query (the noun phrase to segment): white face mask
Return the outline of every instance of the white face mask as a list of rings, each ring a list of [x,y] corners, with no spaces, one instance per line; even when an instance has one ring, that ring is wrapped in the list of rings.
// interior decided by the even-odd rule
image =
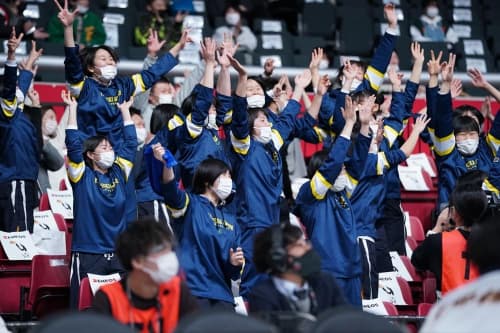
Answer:
[[[56,132],[57,128],[57,121],[53,120],[54,119],[50,119],[45,122],[44,129],[45,133],[44,134],[49,136],[54,134]]]
[[[265,104],[265,96],[263,95],[254,95],[247,97],[247,103],[249,108],[262,108]]]
[[[354,78],[351,85],[350,90],[351,92],[354,91],[361,85],[362,81],[357,79],[358,78]],[[345,80],[344,76],[341,80],[342,85],[344,84]]]
[[[115,78],[117,74],[117,67],[113,65],[108,65],[99,68],[101,73],[101,77],[105,79],[106,80],[111,80]]]
[[[478,139],[467,139],[456,143],[457,150],[462,154],[467,155],[471,155],[475,153],[478,147],[479,141]]]
[[[348,177],[344,174],[342,174],[338,176],[331,188],[332,191],[337,192],[343,191],[346,187],[348,183]]]
[[[136,128],[136,132],[138,144],[140,145],[144,143],[147,135],[147,132],[145,128]]]
[[[319,63],[319,69],[327,69],[329,66],[329,61],[325,59],[321,59]]]
[[[265,127],[260,127],[258,128],[260,131],[260,135],[254,137],[257,141],[262,143],[265,144],[269,143],[271,141],[272,137],[272,131],[271,126],[263,126]],[[254,129],[258,129],[255,126]]]
[[[114,151],[108,151],[98,154],[100,155],[100,159],[99,161],[95,161],[98,166],[103,169],[109,169],[113,164],[115,159],[115,155]]]
[[[229,25],[233,26],[237,25],[240,20],[240,14],[238,13],[227,13],[225,17],[226,21]]]
[[[439,11],[438,7],[432,6],[431,6],[426,9],[426,15],[430,17],[431,18],[433,18],[439,15]]]
[[[148,260],[154,262],[157,266],[157,270],[153,270],[143,266],[143,271],[147,273],[155,283],[156,282],[158,285],[169,281],[175,276],[176,276],[179,270],[179,264],[178,259],[175,252],[173,251],[158,257],[154,258],[148,258]]]
[[[78,12],[81,14],[85,14],[89,9],[89,7],[83,6],[81,5],[77,5]]]
[[[158,97],[158,104],[172,104],[173,99],[173,95],[171,94],[160,94]]]
[[[232,192],[232,187],[233,183],[231,178],[225,176],[221,176],[220,175],[218,184],[216,188],[213,188],[214,193],[215,192],[219,199],[223,201],[229,197],[229,196]]]

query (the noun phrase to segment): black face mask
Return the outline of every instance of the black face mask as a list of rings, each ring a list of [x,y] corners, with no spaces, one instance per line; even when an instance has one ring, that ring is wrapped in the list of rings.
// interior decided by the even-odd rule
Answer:
[[[297,258],[293,258],[291,265],[292,270],[299,274],[299,275],[305,279],[315,274],[318,274],[321,270],[321,258],[314,249],[308,251],[302,256]]]

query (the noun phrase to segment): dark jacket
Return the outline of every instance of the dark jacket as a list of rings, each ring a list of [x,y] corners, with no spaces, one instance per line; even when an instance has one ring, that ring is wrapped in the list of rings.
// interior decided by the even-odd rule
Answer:
[[[313,306],[312,305],[311,314],[316,315],[330,308],[347,304],[345,299],[334,278],[330,273],[322,272],[306,280],[313,292],[310,295]],[[284,295],[277,290],[271,276],[258,282],[252,289],[249,295],[249,308],[252,313],[268,311],[294,311],[291,304]]]

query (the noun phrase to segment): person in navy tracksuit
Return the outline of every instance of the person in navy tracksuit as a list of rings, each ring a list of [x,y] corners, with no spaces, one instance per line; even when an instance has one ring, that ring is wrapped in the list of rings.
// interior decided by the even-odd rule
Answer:
[[[219,58],[222,65],[222,71],[219,76],[218,89],[215,100],[216,107],[212,107],[214,99],[214,68],[216,64],[215,55],[215,41],[207,37],[202,45],[202,53],[206,64],[205,71],[200,83],[196,85],[191,94],[182,104],[182,110],[187,120],[179,132],[179,156],[178,160],[180,164],[182,182],[185,189],[190,191],[192,184],[192,180],[195,170],[199,163],[207,158],[216,158],[229,164],[224,144],[218,133],[220,122],[232,106],[232,100],[230,92],[229,62],[224,52]]]
[[[295,213],[304,225],[306,229],[306,234],[311,241],[314,249],[320,254],[322,261],[322,270],[329,272],[335,277],[348,302],[361,308],[361,265],[359,248],[356,240],[357,234],[354,214],[346,191],[346,187],[349,181],[345,169],[345,163],[348,151],[351,145],[351,138],[352,130],[356,121],[356,114],[350,97],[346,97],[346,107],[343,113],[345,125],[340,135],[336,140],[325,161],[317,170],[307,170],[314,173],[311,179],[302,186],[297,196]],[[363,112],[371,115],[371,107]]]
[[[430,80],[427,89],[428,112],[432,118],[429,131],[434,147],[439,174],[438,197],[438,209],[448,204],[450,194],[455,186],[457,179],[466,172],[473,170],[480,170],[488,174],[497,151],[500,146],[500,115],[496,116],[491,129],[486,138],[481,137],[478,122],[469,116],[452,117],[452,101],[450,93],[450,85],[452,80],[456,55],[450,53],[450,58],[445,67],[440,65],[440,56],[431,59],[432,63],[429,67]],[[437,86],[437,77],[440,72],[442,76],[442,82],[440,90]]]
[[[230,137],[233,151],[232,158],[237,190],[235,200],[237,211],[238,222],[242,229],[242,245],[246,258],[245,270],[240,287],[240,294],[245,297],[254,283],[258,279],[257,274],[251,262],[254,235],[269,226],[279,223],[281,194],[282,190],[282,163],[279,151],[284,142],[295,128],[295,120],[300,108],[299,102],[303,91],[310,81],[310,73],[298,75],[295,80],[296,87],[292,98],[275,123],[269,123],[266,109],[254,107],[248,110],[247,95],[247,75],[245,69],[231,56],[232,63],[239,73],[239,81],[233,101],[233,111]]]
[[[132,103],[132,99],[118,106],[122,113],[125,141],[118,151],[114,148],[105,136],[93,136],[85,140],[79,131],[77,123],[77,101],[63,90],[62,98],[68,106],[69,112],[68,125],[66,131],[66,145],[68,149],[68,176],[72,186],[74,199],[74,218],[72,242],[72,257],[70,283],[70,304],[73,309],[78,307],[80,281],[90,273],[104,275],[116,273],[125,273],[114,253],[116,237],[127,227],[127,184],[133,166],[137,145],[137,140],[135,127],[130,115],[129,108]]]
[[[240,245],[240,237],[239,226],[234,215],[225,208],[224,203],[232,193],[232,180],[229,166],[222,161],[210,158],[202,161],[196,170],[193,179],[193,186],[191,192],[186,192],[178,187],[171,164],[172,160],[165,157],[172,155],[159,144],[155,144],[153,148],[155,158],[164,165],[161,179],[151,179],[152,183],[160,183],[165,202],[173,217],[177,219],[176,223],[182,223],[183,229],[182,236],[179,241],[180,245],[180,263],[185,272],[187,284],[193,295],[197,297],[202,308],[212,307],[232,309],[234,303],[230,280],[238,280],[245,259]]]
[[[41,51],[36,50],[36,44],[32,43],[32,49],[18,77],[15,52],[21,41],[22,34],[17,38],[14,29],[7,43],[7,59],[4,72],[4,85],[1,98],[0,123],[0,176],[0,231],[11,232],[28,230],[33,233],[33,210],[38,205],[37,192],[37,180],[40,156],[40,148],[37,139],[37,129],[30,118],[24,112],[24,99],[27,93],[33,77],[33,68],[35,61],[41,56]]]

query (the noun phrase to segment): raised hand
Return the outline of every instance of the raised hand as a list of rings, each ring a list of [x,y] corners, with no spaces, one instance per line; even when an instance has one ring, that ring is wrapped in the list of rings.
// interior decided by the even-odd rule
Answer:
[[[306,69],[301,73],[296,76],[294,81],[296,86],[298,86],[302,88],[303,89],[309,85],[311,81],[311,74],[310,70]]]
[[[282,89],[285,84],[285,78],[287,77],[286,75],[282,75],[279,80],[274,86],[272,92],[273,90],[273,95],[274,97],[278,97],[282,94],[287,92],[286,91]]]
[[[396,89],[400,89],[402,82],[403,74],[401,73],[396,72],[396,71],[393,66],[388,70],[388,76],[393,88],[396,87]]]
[[[324,52],[323,48],[317,48],[312,50],[311,59],[309,66],[309,68],[311,71],[315,69],[318,69],[319,67],[320,62],[323,57]]]
[[[342,75],[343,75],[346,81],[353,80],[357,74],[357,73],[353,66],[351,66],[350,59],[346,59],[343,64],[344,68],[343,69]]]
[[[427,114],[421,114],[421,115],[415,118],[415,122],[413,127],[413,131],[415,131],[419,134],[423,132],[427,126],[431,119],[427,117]]]
[[[487,119],[493,120],[494,118],[493,114],[492,113],[491,98],[490,96],[486,96],[480,108],[480,112],[486,120]]]
[[[443,81],[450,82],[450,84],[453,79],[453,76],[456,58],[456,55],[450,52],[448,62],[443,62],[441,65],[441,73]]]
[[[246,70],[240,63],[240,62],[231,55],[227,54],[227,56],[232,66],[238,73],[241,76],[247,75],[247,71]]]
[[[27,93],[27,95],[30,99],[31,101],[31,105],[34,107],[39,107],[41,106],[40,101],[40,97],[38,91],[33,88],[30,88]]]
[[[273,74],[275,67],[274,63],[274,59],[272,58],[268,58],[265,60],[264,67],[264,73],[266,76],[270,76]]]
[[[54,0],[55,3],[59,10],[59,12],[57,16],[64,27],[72,26],[73,23],[77,14],[78,14],[78,8],[73,11],[69,11],[68,6],[68,0],[64,0],[64,6],[61,6],[58,0]]]
[[[155,56],[162,48],[166,42],[166,40],[160,41],[158,36],[158,32],[155,30],[150,28],[149,30],[147,42],[147,50],[148,54]]]
[[[397,25],[397,16],[395,4],[389,3],[384,6],[384,17],[386,18],[387,22],[391,28],[395,28]]]
[[[242,266],[244,263],[244,256],[243,251],[241,247],[238,247],[235,252],[231,247],[230,250],[230,261],[231,265],[236,266]]]
[[[452,80],[450,89],[451,91],[451,97],[454,98],[459,97],[462,92],[462,81],[459,79],[456,78]]]
[[[43,52],[43,50],[41,47],[38,51],[36,48],[36,42],[32,40],[32,45],[31,50],[27,58],[21,62],[20,66],[22,69],[30,71],[34,74],[37,72],[38,65],[37,67],[36,63],[38,59],[39,59]]]
[[[200,41],[201,48],[200,52],[201,52],[203,58],[207,64],[210,64],[215,65],[215,60],[216,42],[211,38],[204,38],[204,39],[201,43]]]
[[[70,91],[62,90],[61,93],[61,97],[63,101],[67,106],[76,110],[77,106],[77,102],[75,98],[68,92]]]
[[[320,79],[317,90],[317,94],[322,96],[325,95],[331,85],[331,82],[328,76],[329,75],[323,75]]]
[[[217,60],[219,63],[223,68],[227,68],[231,66],[231,64],[228,57],[227,56],[228,54],[232,56],[234,55],[239,45],[233,43],[232,36],[231,34],[224,33],[224,40],[221,44],[219,48],[220,49],[216,51]]]
[[[341,108],[342,115],[346,122],[351,122],[349,123],[354,124],[356,121],[356,112],[354,108],[352,100],[350,96],[346,96],[345,99],[345,104],[344,108]]]
[[[239,44],[237,43],[235,44],[231,33],[224,33],[223,42],[222,41],[222,46],[226,52],[226,53],[231,55],[232,57],[235,54],[239,47]]]
[[[12,31],[9,39],[7,43],[8,55],[12,55],[12,59],[9,60],[13,60],[15,56],[15,52],[17,48],[18,48],[25,34],[21,33],[17,38],[16,35],[15,27],[12,27]]]
[[[475,87],[482,88],[486,88],[488,83],[482,74],[478,69],[474,68],[469,70],[468,69],[467,75],[472,79],[472,83]]]
[[[443,53],[444,52],[440,51],[436,59],[433,49],[432,51],[431,49],[431,58],[428,60],[427,65],[429,75],[433,75],[436,76],[440,74],[442,69],[441,64],[441,60]]]
[[[117,103],[117,106],[119,110],[123,113],[124,112],[129,112],[129,110],[133,103],[134,99],[134,98],[132,95],[129,100],[122,103]]]
[[[412,42],[411,47],[411,51],[414,62],[418,62],[423,63],[425,59],[424,50],[418,42]]]

